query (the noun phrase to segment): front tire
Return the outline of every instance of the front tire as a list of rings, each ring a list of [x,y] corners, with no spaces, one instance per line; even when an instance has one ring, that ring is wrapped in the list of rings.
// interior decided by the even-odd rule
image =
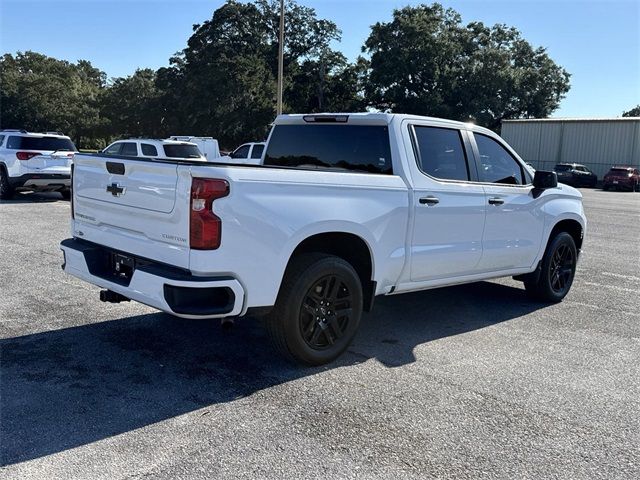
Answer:
[[[532,277],[524,281],[526,292],[538,300],[555,303],[562,301],[569,291],[571,287],[575,274],[577,262],[577,250],[572,236],[565,232],[560,232],[551,240],[546,250],[541,265],[541,269],[537,278]]]
[[[6,170],[0,166],[0,199],[7,200],[13,198],[15,192],[12,186],[10,185],[8,176]]]
[[[357,332],[363,309],[363,294],[361,281],[353,266],[340,257],[317,253],[301,255],[293,259],[285,275],[275,307],[266,320],[267,330],[274,346],[279,353],[289,360],[313,366],[329,363],[341,355],[349,346]]]
[[[64,190],[60,190],[60,194],[61,194],[63,199],[68,201],[71,197],[71,190],[69,189],[62,189]]]

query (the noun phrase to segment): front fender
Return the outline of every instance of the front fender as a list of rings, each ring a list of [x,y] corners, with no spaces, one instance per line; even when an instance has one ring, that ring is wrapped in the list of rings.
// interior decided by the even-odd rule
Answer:
[[[561,185],[559,189],[548,190],[543,193],[544,204],[542,210],[545,217],[543,239],[536,261],[536,265],[542,259],[554,227],[560,222],[566,220],[570,220],[579,223],[582,229],[583,239],[586,234],[587,226],[587,219],[585,215],[582,200],[582,196],[579,191],[572,187],[565,185]]]

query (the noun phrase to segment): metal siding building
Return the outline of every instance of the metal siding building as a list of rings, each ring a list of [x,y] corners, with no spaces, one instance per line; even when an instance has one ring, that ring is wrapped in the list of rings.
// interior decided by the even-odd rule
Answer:
[[[601,181],[607,171],[614,165],[632,165],[640,168],[640,117],[625,118],[595,119],[537,119],[503,120],[501,135],[519,154],[527,162],[531,163],[537,170],[552,170],[557,163],[580,163],[591,169]]]

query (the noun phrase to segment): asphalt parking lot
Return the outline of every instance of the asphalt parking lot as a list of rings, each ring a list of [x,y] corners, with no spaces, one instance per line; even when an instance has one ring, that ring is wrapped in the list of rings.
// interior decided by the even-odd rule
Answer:
[[[58,242],[68,236],[69,204],[54,194],[29,195],[0,205],[0,476],[7,479],[50,478],[504,478],[640,478],[640,194],[583,190],[589,229],[573,290],[562,304],[550,306],[529,301],[519,283],[509,279],[378,299],[374,313],[366,316],[354,345],[338,362],[323,368],[299,368],[285,363],[273,354],[258,321],[241,318],[230,333],[221,330],[218,322],[179,320],[134,303],[110,305],[98,301],[98,289],[62,274]]]

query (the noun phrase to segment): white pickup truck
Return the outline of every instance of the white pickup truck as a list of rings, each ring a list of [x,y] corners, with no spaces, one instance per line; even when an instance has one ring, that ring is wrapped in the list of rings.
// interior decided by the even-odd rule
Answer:
[[[358,328],[362,312],[370,310],[376,297],[507,276],[522,280],[528,292],[545,301],[562,301],[571,286],[586,226],[580,192],[557,182],[555,172],[532,171],[496,133],[473,125],[446,120],[398,114],[365,113],[278,116],[268,139],[263,165],[234,165],[82,154],[74,158],[71,238],[62,242],[65,272],[103,288],[101,300],[115,302],[131,299],[184,318],[238,317],[248,314],[263,315],[276,348],[291,359],[315,365],[332,361],[347,348]]]

